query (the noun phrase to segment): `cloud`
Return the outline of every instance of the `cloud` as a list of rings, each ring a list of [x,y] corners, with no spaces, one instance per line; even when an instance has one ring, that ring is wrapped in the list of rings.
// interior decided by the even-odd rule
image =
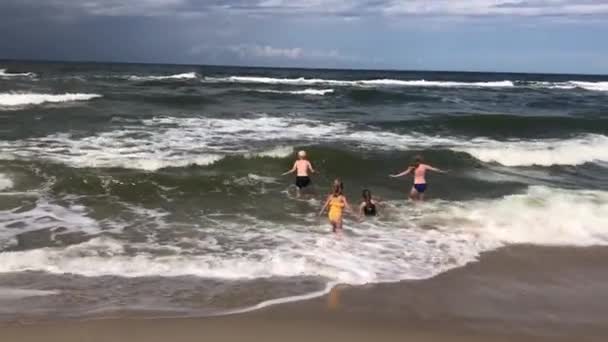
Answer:
[[[608,15],[608,0],[400,0],[225,0],[89,0],[85,1],[69,0],[2,0],[0,8],[28,7],[38,10],[48,10],[63,14],[67,13],[96,16],[172,16],[176,15],[189,16],[216,14],[279,15],[301,15],[358,17],[373,16],[559,16]]]
[[[250,56],[268,58],[279,58],[298,59],[303,57],[304,53],[303,49],[298,47],[294,48],[280,48],[274,47],[267,45],[262,46],[258,45],[247,45],[243,46],[239,46],[231,47],[236,52],[245,56],[250,55]]]
[[[595,1],[553,0],[531,0],[527,1],[517,0],[438,0],[432,1],[415,0],[411,1],[392,1],[384,7],[383,12],[390,15],[421,15],[444,16],[527,16],[586,15],[604,15],[608,14],[608,1],[600,0]]]
[[[330,50],[314,49],[310,49],[299,47],[277,47],[269,45],[247,44],[240,44],[224,46],[214,46],[206,44],[193,46],[190,50],[190,54],[195,55],[206,55],[221,56],[229,53],[235,55],[241,59],[249,59],[253,58],[261,60],[290,60],[294,61],[299,60],[332,60],[355,61],[359,59],[354,56],[345,55],[334,49]]]

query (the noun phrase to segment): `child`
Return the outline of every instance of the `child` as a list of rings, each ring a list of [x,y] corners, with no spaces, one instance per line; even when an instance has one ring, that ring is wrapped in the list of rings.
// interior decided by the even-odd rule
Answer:
[[[364,216],[367,217],[376,216],[377,214],[377,209],[376,202],[372,197],[371,191],[367,189],[366,189],[362,191],[363,202],[360,204],[359,209],[359,216],[361,220]]]
[[[295,183],[299,196],[302,189],[306,188],[311,182],[310,178],[309,173],[316,173],[312,166],[310,162],[306,159],[307,155],[305,151],[299,151],[297,155],[298,155],[298,160],[295,161],[293,167],[288,171],[281,175],[285,175],[296,172],[296,179]]]
[[[322,215],[328,208],[328,216],[330,224],[332,227],[332,232],[337,233],[342,232],[343,226],[343,212],[345,208],[352,212],[352,211],[348,202],[342,191],[343,186],[340,182],[339,184],[334,184],[332,194],[329,195],[326,202],[318,215]]]
[[[412,172],[414,173],[414,183],[411,189],[409,198],[414,201],[422,201],[424,198],[424,193],[427,189],[426,174],[427,171],[433,171],[441,173],[445,173],[447,172],[433,167],[427,164],[424,164],[421,156],[416,156],[413,164],[404,171],[398,174],[389,176],[394,178],[404,176]]]

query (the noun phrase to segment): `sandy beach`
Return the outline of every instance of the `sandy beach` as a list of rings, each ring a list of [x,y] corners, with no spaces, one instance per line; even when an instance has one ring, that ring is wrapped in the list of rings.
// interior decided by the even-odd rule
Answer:
[[[113,317],[84,320],[22,320],[3,323],[0,329],[4,341],[161,341],[308,341],[313,340],[330,341],[604,341],[608,336],[607,320],[608,304],[601,299],[608,295],[608,288],[601,285],[606,276],[605,260],[608,256],[608,248],[560,248],[515,246],[484,254],[480,261],[427,280],[359,287],[337,287],[328,295],[317,299],[274,306],[249,313],[207,318],[144,318],[139,314],[117,314]]]

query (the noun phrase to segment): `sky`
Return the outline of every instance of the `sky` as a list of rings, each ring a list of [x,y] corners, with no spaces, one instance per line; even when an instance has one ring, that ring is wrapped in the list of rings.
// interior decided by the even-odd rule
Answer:
[[[608,74],[608,0],[293,0],[0,0],[0,59],[25,59],[193,64],[244,65],[289,67],[354,68],[424,70],[500,71]]]

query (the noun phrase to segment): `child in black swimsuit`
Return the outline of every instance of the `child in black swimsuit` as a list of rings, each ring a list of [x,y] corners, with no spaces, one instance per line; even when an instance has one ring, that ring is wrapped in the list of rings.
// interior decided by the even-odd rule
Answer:
[[[361,218],[365,217],[376,216],[377,214],[377,210],[376,203],[377,202],[372,199],[371,191],[367,189],[365,189],[362,193],[363,201],[360,205],[359,210],[360,208],[360,216]]]

